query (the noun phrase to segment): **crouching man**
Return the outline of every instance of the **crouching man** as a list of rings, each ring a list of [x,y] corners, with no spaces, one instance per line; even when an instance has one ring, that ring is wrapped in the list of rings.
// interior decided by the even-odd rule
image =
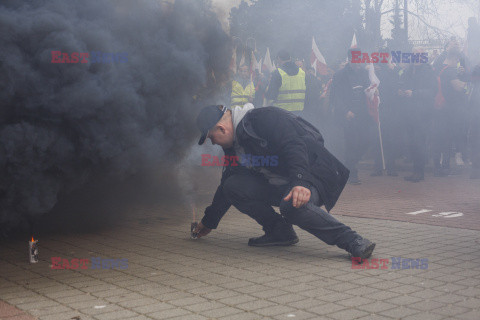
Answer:
[[[248,246],[288,246],[298,242],[298,238],[292,227],[292,223],[309,232],[329,245],[335,245],[345,250],[355,257],[369,258],[376,245],[357,233],[320,208],[323,204],[329,212],[338,199],[348,179],[349,170],[324,147],[323,137],[315,127],[302,118],[280,108],[270,107],[255,109],[250,103],[242,107],[236,107],[230,110],[222,106],[207,106],[202,109],[197,118],[197,125],[201,132],[200,145],[208,138],[223,148],[226,155],[239,157],[241,164],[243,155],[275,158],[279,161],[261,163],[243,162],[244,165],[224,167],[220,185],[214,196],[212,204],[206,208],[204,216],[194,232],[200,237],[205,236],[218,226],[219,221],[232,205],[258,222],[265,232],[264,236],[249,239]],[[279,206],[281,215],[276,213],[272,206]]]

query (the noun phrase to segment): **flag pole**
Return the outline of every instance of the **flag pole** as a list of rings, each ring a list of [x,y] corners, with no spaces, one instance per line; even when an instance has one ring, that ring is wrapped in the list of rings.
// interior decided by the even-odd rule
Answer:
[[[385,175],[386,171],[385,159],[384,155],[383,144],[381,128],[380,113],[380,105],[378,108],[378,129],[380,148],[382,160],[382,174]]]

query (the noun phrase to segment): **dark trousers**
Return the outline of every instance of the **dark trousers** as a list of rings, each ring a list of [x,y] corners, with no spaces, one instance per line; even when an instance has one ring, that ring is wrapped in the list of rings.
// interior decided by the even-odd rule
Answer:
[[[410,147],[410,151],[413,163],[413,173],[423,175],[425,167],[426,159],[426,145],[428,121],[422,122],[418,121],[410,122],[407,127],[408,141]]]
[[[433,155],[433,160],[435,169],[444,168],[450,168],[450,160],[452,153],[453,136],[452,133],[453,128],[452,123],[452,118],[453,114],[449,109],[444,108],[439,110],[435,110],[433,125],[432,147]]]
[[[480,171],[480,113],[477,109],[477,112],[470,115],[470,133],[469,137],[471,146],[471,155],[472,169],[475,170]],[[480,106],[477,106],[479,109],[480,111]]]
[[[263,176],[251,174],[238,174],[230,177],[224,182],[223,191],[228,200],[241,212],[256,220],[266,230],[284,219],[290,224],[294,224],[312,234],[329,245],[335,245],[348,251],[351,249],[350,244],[356,239],[362,238],[349,227],[338,221],[331,215],[320,208],[320,198],[316,189],[311,186],[311,197],[309,202],[301,208],[294,208],[291,200],[287,202],[283,199],[293,187],[288,185],[280,186],[271,185]],[[279,206],[281,215],[277,214],[271,206]]]
[[[345,150],[345,165],[350,171],[350,177],[358,177],[358,172],[357,165],[368,148],[370,138],[371,130],[370,132],[371,127],[367,121],[359,119],[352,119],[346,121],[344,128]]]

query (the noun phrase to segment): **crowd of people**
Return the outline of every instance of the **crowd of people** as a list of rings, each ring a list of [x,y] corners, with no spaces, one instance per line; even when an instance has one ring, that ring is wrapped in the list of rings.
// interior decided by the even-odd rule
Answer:
[[[341,65],[337,70],[326,75],[317,74],[300,59],[293,59],[285,49],[277,53],[276,70],[267,75],[259,73],[252,79],[248,66],[241,66],[231,83],[229,94],[231,106],[253,103],[255,107],[275,106],[300,115],[312,123],[326,136],[342,134],[344,142],[344,154],[343,161],[350,171],[349,184],[361,184],[358,174],[358,163],[370,149],[374,159],[374,168],[370,175],[375,176],[386,174],[393,177],[398,175],[398,160],[402,158],[412,162],[412,173],[404,177],[406,181],[417,182],[425,180],[425,166],[433,162],[433,176],[440,177],[458,173],[460,167],[471,166],[470,179],[480,179],[480,51],[470,39],[469,55],[462,51],[456,38],[451,37],[440,55],[430,55],[427,63],[418,62],[394,64],[389,58],[388,63],[377,63],[373,65],[376,77],[381,81],[375,93],[379,97],[378,118],[373,117],[365,93],[372,83],[365,63],[351,63],[352,51],[361,51],[360,47],[348,51],[349,60]],[[426,52],[424,48],[412,48],[413,54]],[[391,50],[383,49],[385,53]]]

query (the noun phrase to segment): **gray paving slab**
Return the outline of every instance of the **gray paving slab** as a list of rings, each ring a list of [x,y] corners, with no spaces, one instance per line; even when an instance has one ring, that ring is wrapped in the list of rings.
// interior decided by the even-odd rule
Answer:
[[[149,223],[138,223],[138,219],[126,219],[96,234],[49,235],[40,241],[40,262],[31,266],[25,260],[26,241],[11,240],[0,243],[2,254],[0,260],[0,299],[37,319],[102,319],[220,319],[224,320],[251,319],[480,319],[480,231],[458,228],[462,223],[434,225],[335,214],[337,218],[378,243],[373,258],[388,259],[387,269],[352,269],[352,264],[345,251],[326,245],[306,232],[296,228],[301,242],[291,247],[253,248],[246,245],[249,237],[262,234],[255,222],[232,208],[218,228],[210,236],[196,241],[189,239],[187,215],[157,220],[162,213],[150,208],[144,211],[140,208],[138,214],[146,219]],[[80,269],[52,270],[50,257],[61,257],[66,259],[100,257],[107,259],[129,259],[128,269]],[[392,257],[412,259],[428,259],[428,269],[393,269]],[[341,209],[355,209],[355,202],[342,198]]]

